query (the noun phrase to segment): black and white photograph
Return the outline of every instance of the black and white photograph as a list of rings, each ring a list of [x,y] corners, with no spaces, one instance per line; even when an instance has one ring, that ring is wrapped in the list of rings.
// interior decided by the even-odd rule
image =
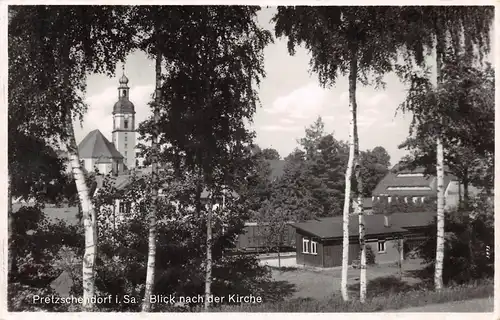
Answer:
[[[354,5],[314,2],[299,5],[258,3],[206,4],[116,4],[103,2],[99,4],[25,4],[13,2],[2,4],[6,63],[1,86],[6,104],[6,158],[4,219],[5,315],[22,312],[103,313],[376,313],[494,313],[495,252],[494,189],[495,177],[495,4],[412,3],[395,5]]]

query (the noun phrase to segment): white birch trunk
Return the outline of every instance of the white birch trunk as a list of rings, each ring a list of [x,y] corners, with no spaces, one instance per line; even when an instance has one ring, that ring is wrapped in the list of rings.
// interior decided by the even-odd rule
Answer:
[[[156,185],[158,181],[158,163],[157,152],[158,147],[157,143],[158,135],[155,131],[152,138],[152,149],[154,153],[152,160],[152,177],[151,181],[152,185],[152,205],[150,209],[149,218],[148,247],[148,253],[145,288],[144,299],[142,305],[142,312],[149,312],[151,308],[151,297],[154,291],[155,276],[156,258],[157,219],[157,206],[158,190]],[[157,52],[155,69],[156,73],[156,85],[154,112],[154,118],[155,124],[158,123],[159,113],[159,105],[161,101],[161,68],[162,56],[159,47],[159,43],[157,43],[158,52]]]
[[[360,256],[360,302],[364,303],[366,299],[367,284],[366,277],[366,255],[365,232],[365,224],[362,195],[363,191],[363,188],[361,172],[361,163],[357,122],[357,105],[355,96],[352,103],[353,107],[352,114],[353,112],[354,134],[355,174],[357,186],[355,191],[356,197],[356,213],[358,214],[359,232]]]
[[[207,231],[206,250],[206,266],[205,289],[205,298],[204,305],[205,311],[208,311],[210,304],[210,300],[209,300],[211,293],[212,271],[212,208],[208,208],[207,215],[207,226],[206,233]]]
[[[445,224],[444,209],[444,170],[443,166],[444,158],[443,146],[442,142],[441,137],[438,136],[436,140],[437,144],[437,210],[437,236],[436,251],[435,274],[435,289],[438,290],[442,289],[443,285],[443,267],[444,257],[445,235],[444,228]]]
[[[349,158],[345,178],[345,195],[343,211],[343,240],[342,263],[341,292],[344,301],[348,301],[349,297],[347,287],[348,270],[349,266],[348,264],[349,250],[349,222],[351,199],[351,182],[355,148],[354,142],[355,124],[355,105],[356,101],[355,97],[357,74],[357,63],[356,56],[354,53],[351,58],[349,80],[349,105],[351,117],[350,121],[349,142]]]
[[[443,287],[443,278],[442,276],[443,272],[445,236],[444,227],[445,227],[444,214],[444,150],[441,134],[439,131],[436,138],[437,159],[436,160],[437,182],[437,232],[436,251],[435,270],[434,281],[436,290],[441,290]],[[445,40],[444,35],[438,33],[436,49],[436,85],[438,92],[442,85],[442,60],[444,53],[444,48]]]
[[[13,232],[14,222],[13,215],[13,211],[12,188],[12,181],[10,171],[8,174],[8,245],[8,278],[13,274],[15,267],[15,260],[14,251],[11,244]]]
[[[72,120],[71,111],[68,110],[67,119],[67,124],[69,132],[69,139],[67,145],[69,162],[71,167],[77,190],[82,212],[82,218],[84,226],[85,246],[82,268],[83,292],[83,304],[82,306],[84,311],[91,311],[95,308],[91,299],[95,294],[95,264],[97,253],[97,234],[96,213],[89,194],[89,190],[86,184],[84,173],[81,167],[74,131]]]

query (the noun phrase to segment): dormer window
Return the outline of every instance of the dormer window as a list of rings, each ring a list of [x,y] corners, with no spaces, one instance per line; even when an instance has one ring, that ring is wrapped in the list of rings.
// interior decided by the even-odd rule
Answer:
[[[431,190],[431,188],[427,186],[391,186],[386,188],[388,189],[386,190],[391,191],[399,190],[418,191],[427,191]]]
[[[397,177],[424,177],[424,174],[422,173],[401,173],[397,174]]]

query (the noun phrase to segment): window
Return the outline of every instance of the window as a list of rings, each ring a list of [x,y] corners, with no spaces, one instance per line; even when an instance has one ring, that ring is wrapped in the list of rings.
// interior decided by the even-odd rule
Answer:
[[[123,90],[122,93],[123,97],[126,97],[126,90]]]
[[[385,241],[383,240],[379,240],[378,243],[378,252],[381,253],[385,253],[386,251]]]
[[[127,156],[127,151],[125,151],[124,153],[125,159]]]
[[[125,141],[127,141],[127,135],[125,133],[124,140]]]
[[[403,190],[420,191],[426,191],[431,190],[431,187],[427,186],[389,186],[391,187],[387,187],[387,190]]]
[[[391,203],[392,199],[392,197],[388,197],[388,203]]]
[[[124,129],[128,129],[128,120],[124,120]]]
[[[124,146],[126,150],[128,147],[127,143],[126,142]]]
[[[131,209],[131,205],[130,202],[124,201],[120,201],[119,206],[119,213],[130,213]]]
[[[397,174],[397,177],[424,177],[424,174],[422,173],[401,173]]]
[[[303,253],[309,253],[309,240],[305,238],[303,238]]]
[[[316,255],[317,253],[317,242],[313,241],[311,241],[311,254],[312,254]]]

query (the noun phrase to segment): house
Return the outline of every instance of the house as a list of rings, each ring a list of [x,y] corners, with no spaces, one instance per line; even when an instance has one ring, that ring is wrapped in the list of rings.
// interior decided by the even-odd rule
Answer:
[[[140,199],[131,200],[117,199],[114,200],[114,206],[110,210],[110,215],[106,217],[107,222],[117,228],[120,224],[128,219],[135,219],[139,213],[133,210],[134,207]],[[132,186],[133,180],[137,181],[149,178],[152,171],[151,167],[142,168],[134,170],[134,174],[123,174],[116,176],[111,176],[111,183],[114,188],[119,191],[123,191]],[[103,186],[103,176],[97,176],[97,181],[96,186],[92,186],[91,190],[96,190],[92,193],[94,197]],[[211,195],[210,191],[207,189],[203,189],[200,195],[202,203],[206,204]],[[222,198],[222,203],[217,203],[213,204],[212,210],[216,210],[220,206],[224,204],[225,198],[224,193]],[[229,191],[232,198],[238,198],[239,196],[235,191]],[[165,195],[164,191],[160,189],[158,194],[159,198]],[[180,202],[172,202],[172,205],[178,208]],[[167,170],[166,168],[161,168],[158,170],[162,171]],[[194,211],[194,207],[189,208]]]
[[[369,215],[373,214],[373,202],[372,198],[366,197],[364,198],[363,199],[363,210],[364,214]]]
[[[429,175],[425,174],[425,168],[421,167],[411,170],[404,168],[401,164],[397,164],[389,172],[378,184],[372,193],[372,201],[377,201],[385,197],[389,203],[396,198],[406,202],[421,203],[427,200],[435,198],[437,194],[437,177],[433,175]],[[445,168],[444,182],[445,194],[445,210],[449,210],[454,207],[458,206],[461,195],[463,189],[455,176],[449,173],[449,169]],[[469,190],[474,193],[476,190]]]
[[[376,263],[395,262],[404,257],[405,238],[411,241],[422,240],[417,236],[421,236],[434,217],[433,213],[424,212],[420,213],[399,213],[389,216],[385,215],[371,215],[365,216],[366,245],[371,247]],[[343,225],[341,216],[318,219],[292,224],[296,231],[296,258],[297,264],[328,268],[342,265],[343,237]],[[354,215],[349,217],[349,255],[348,260],[349,264],[358,259],[360,251],[359,238],[359,217]]]

